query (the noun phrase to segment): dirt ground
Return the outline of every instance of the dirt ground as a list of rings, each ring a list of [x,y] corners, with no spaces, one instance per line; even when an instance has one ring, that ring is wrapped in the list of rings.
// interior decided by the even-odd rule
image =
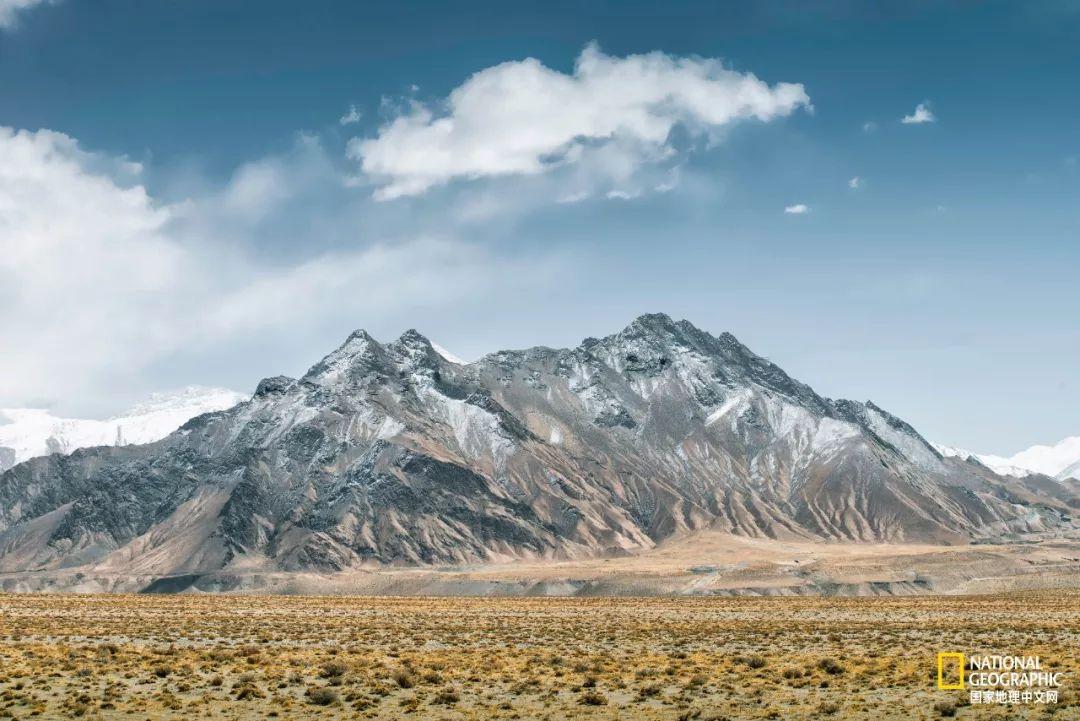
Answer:
[[[0,595],[0,717],[115,719],[209,718],[544,719],[793,719],[1080,718],[1080,593],[1067,590],[1004,595],[885,598],[392,598],[201,595]],[[1065,672],[1058,704],[969,705],[968,692],[936,689],[936,652],[1040,654],[1044,668]]]

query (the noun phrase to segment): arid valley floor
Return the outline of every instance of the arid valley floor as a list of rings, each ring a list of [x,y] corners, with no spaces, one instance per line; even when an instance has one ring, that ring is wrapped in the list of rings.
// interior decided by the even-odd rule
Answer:
[[[202,595],[0,595],[0,717],[135,719],[191,718],[560,719],[791,719],[1080,718],[1080,592],[1059,590],[994,595],[887,598],[404,598]],[[936,652],[951,651],[1040,654],[1044,664],[1065,672],[1059,703],[1052,705],[970,706],[966,692],[936,689]]]

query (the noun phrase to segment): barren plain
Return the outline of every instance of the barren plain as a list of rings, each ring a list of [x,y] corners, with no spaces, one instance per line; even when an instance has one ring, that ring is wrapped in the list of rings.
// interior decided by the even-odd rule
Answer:
[[[0,717],[114,719],[214,718],[412,719],[935,719],[1080,718],[1080,592],[1058,590],[977,596],[872,597],[427,598],[212,595],[0,595]],[[970,705],[967,692],[936,689],[936,652],[952,651],[1039,654],[1045,667],[1065,672],[1057,704]]]
[[[1080,588],[1080,540],[1073,535],[1051,535],[996,545],[952,545],[819,542],[755,538],[705,531],[670,540],[648,550],[612,558],[521,561],[497,564],[406,566],[383,565],[331,573],[274,571],[261,568],[256,558],[210,573],[161,576],[87,567],[0,573],[0,592],[47,592],[110,593],[211,591],[286,595],[433,596],[626,596],[683,595],[782,596],[805,595],[883,596],[1002,593],[1027,590]]]

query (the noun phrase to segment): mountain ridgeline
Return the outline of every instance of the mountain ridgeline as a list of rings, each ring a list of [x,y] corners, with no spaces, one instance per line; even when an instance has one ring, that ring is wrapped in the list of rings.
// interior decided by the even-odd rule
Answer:
[[[468,365],[450,361],[414,330],[385,345],[359,330],[300,378],[274,377],[261,381],[251,401],[194,418],[163,440],[140,446],[102,447],[31,459],[0,475],[0,574],[82,572],[154,579],[210,574],[342,570],[397,565],[478,563],[522,559],[573,559],[638,552],[683,534],[707,529],[760,538],[820,540],[965,543],[1059,533],[1072,527],[1080,500],[1077,483],[1038,476],[1001,477],[976,461],[944,457],[906,423],[871,403],[828,400],[726,334],[715,336],[658,313],[642,316],[619,333],[570,348],[496,352]]]

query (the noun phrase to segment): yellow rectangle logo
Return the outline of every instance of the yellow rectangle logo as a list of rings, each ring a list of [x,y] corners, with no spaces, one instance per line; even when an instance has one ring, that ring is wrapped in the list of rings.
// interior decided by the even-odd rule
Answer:
[[[964,670],[965,666],[965,657],[963,653],[957,652],[939,652],[937,655],[937,688],[943,690],[961,690],[965,688]],[[954,662],[956,665],[956,673],[958,680],[954,682],[946,682],[946,669],[951,667]]]

